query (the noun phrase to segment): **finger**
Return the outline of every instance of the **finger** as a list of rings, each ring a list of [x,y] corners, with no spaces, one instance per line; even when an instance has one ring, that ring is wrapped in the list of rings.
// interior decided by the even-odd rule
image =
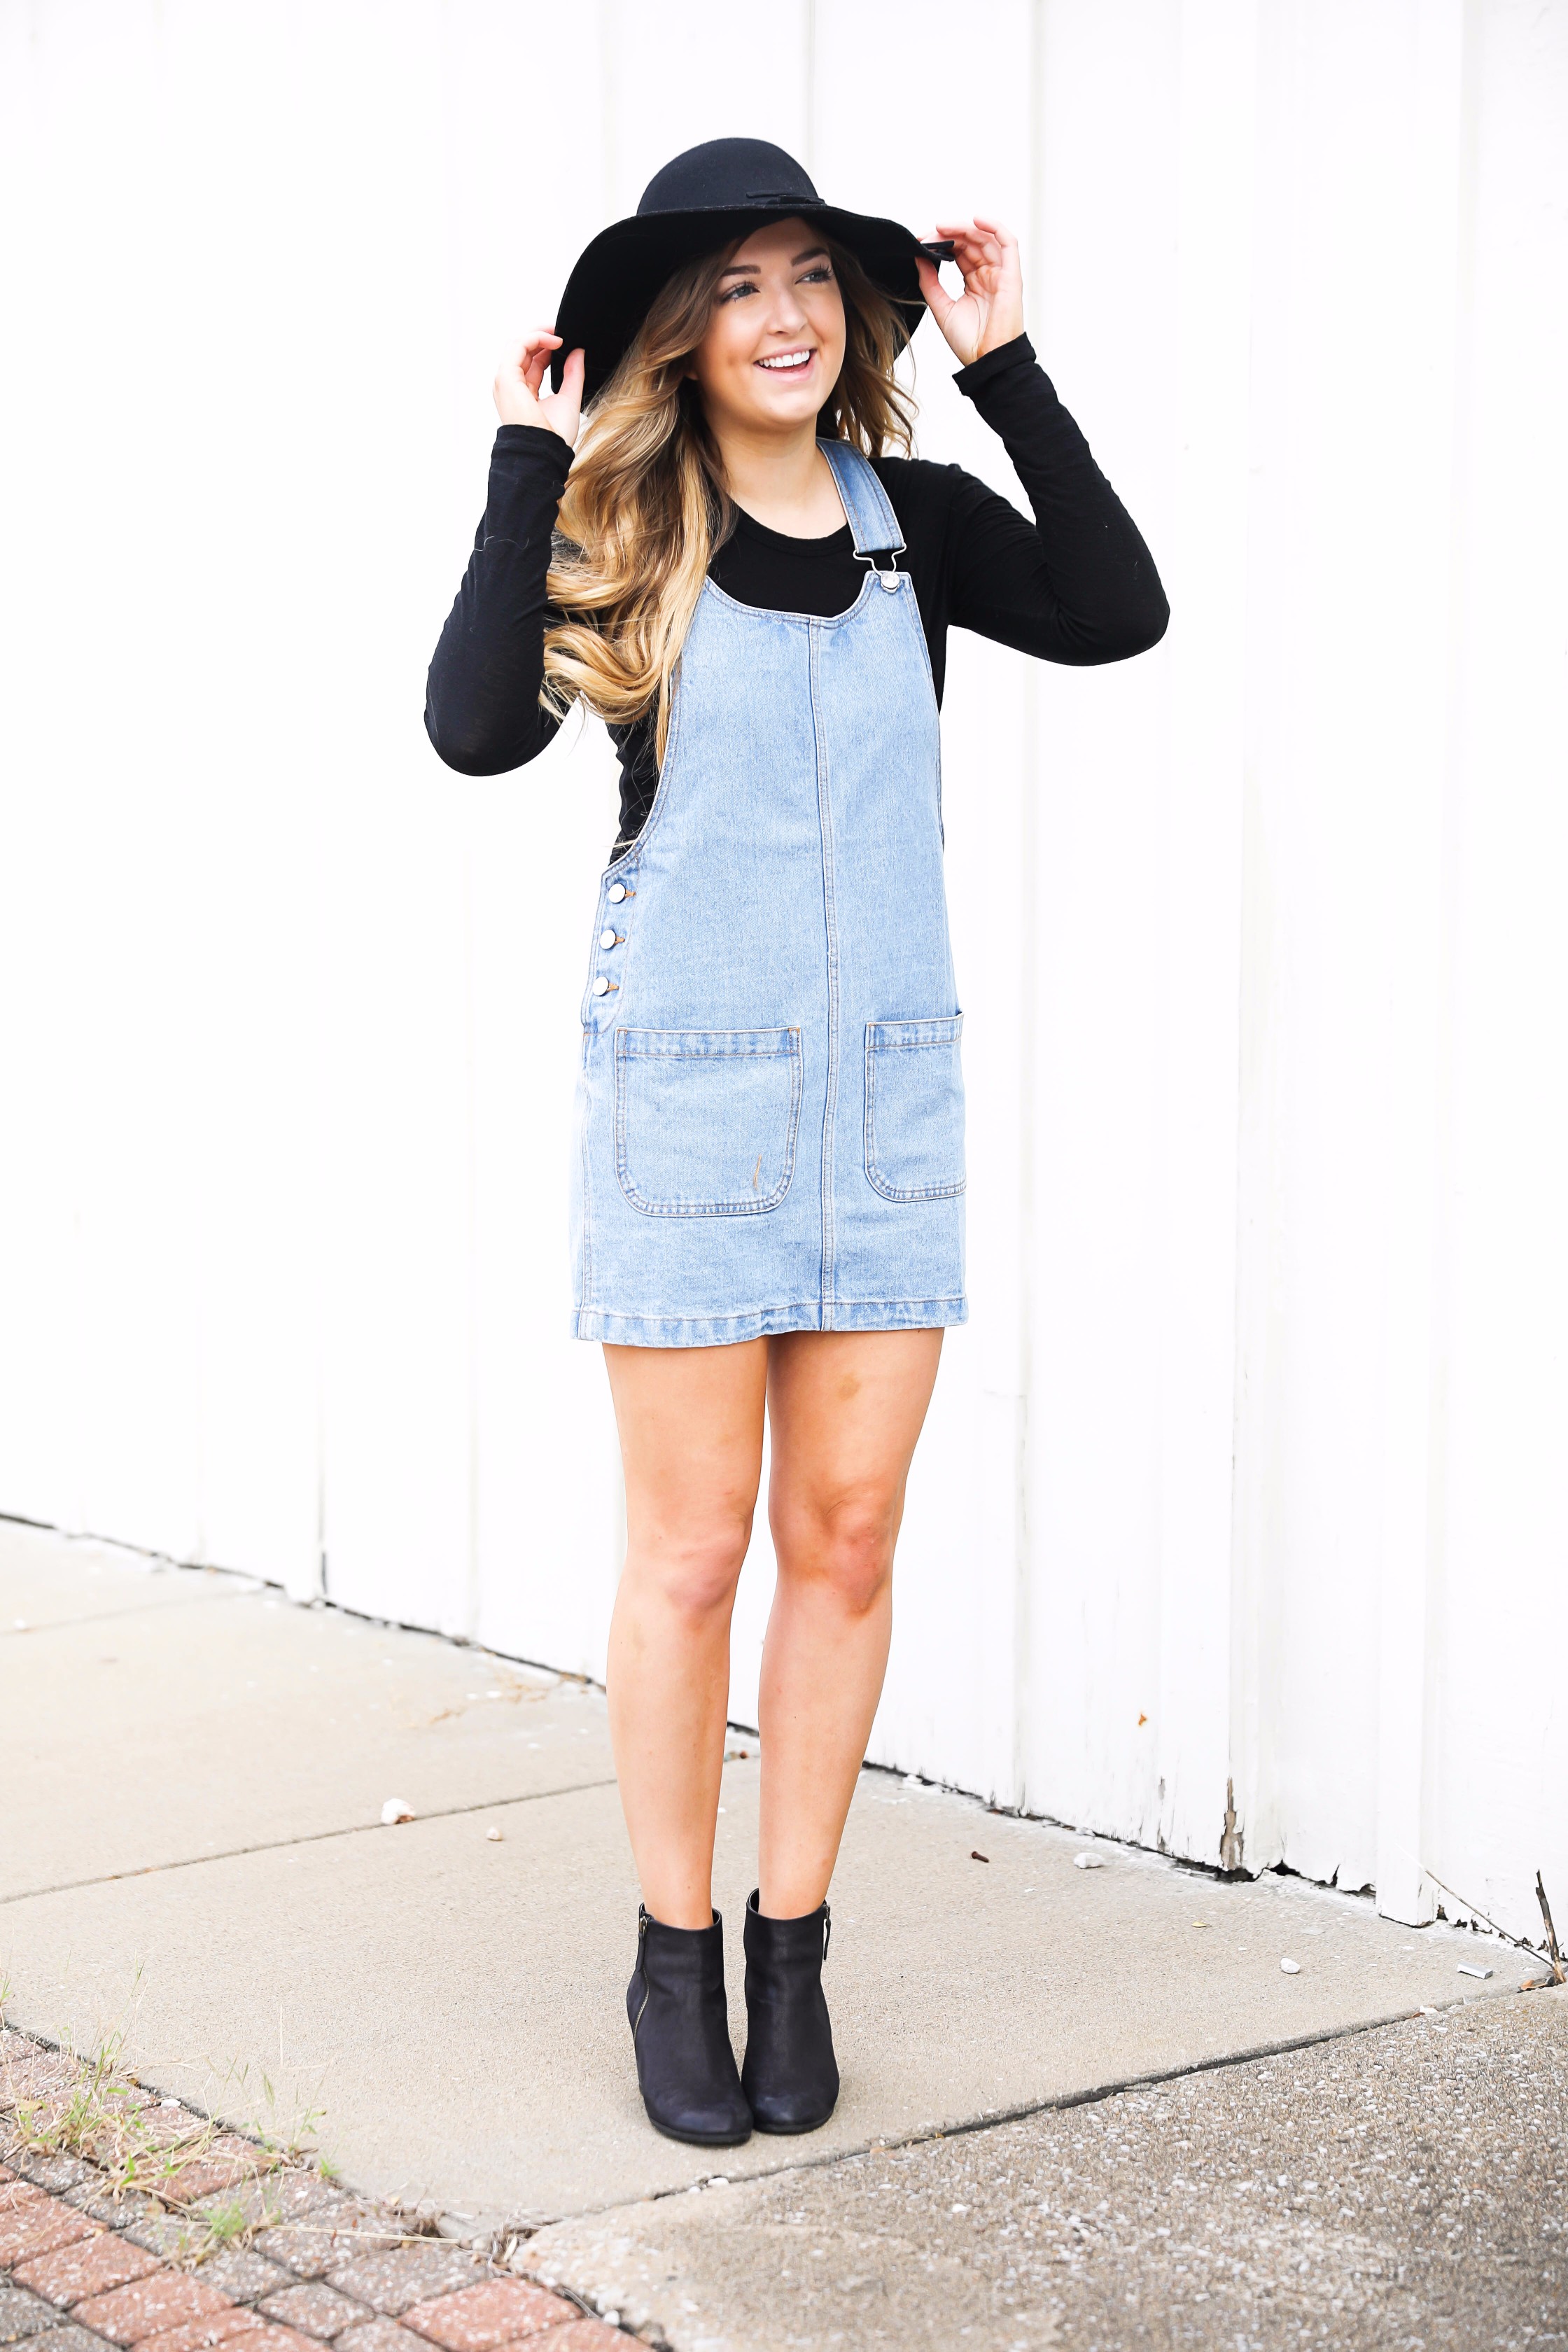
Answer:
[[[1016,242],[1009,230],[995,221],[978,215],[969,220],[944,225],[941,230],[942,235],[970,245],[1000,247]]]
[[[968,229],[955,226],[948,232],[954,246],[954,263],[968,284],[979,271],[1003,267],[1003,249],[992,239],[981,235],[972,225]]]
[[[938,271],[934,265],[923,255],[916,255],[917,274],[922,296],[940,325],[953,307],[953,300],[942,287]]]
[[[531,394],[537,396],[552,356],[548,349],[527,350],[520,371],[522,381]]]
[[[510,365],[520,373],[525,371],[541,353],[546,357],[559,345],[561,339],[549,330],[534,330],[513,347],[510,356]]]
[[[985,237],[987,254],[991,264],[1004,278],[1021,274],[1021,259],[1019,245],[1016,236],[1001,224],[978,220],[975,226]]]
[[[497,381],[526,382],[532,372],[536,383],[538,361],[541,355],[547,359],[551,341],[557,341],[559,338],[551,338],[541,345],[539,337],[531,336],[508,347],[498,367]]]

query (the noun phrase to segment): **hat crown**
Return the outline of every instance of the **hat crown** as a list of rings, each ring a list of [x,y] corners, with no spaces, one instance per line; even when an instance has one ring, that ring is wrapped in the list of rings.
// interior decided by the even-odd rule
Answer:
[[[637,207],[637,217],[673,212],[740,209],[791,202],[815,207],[822,203],[807,173],[788,152],[767,142],[742,138],[725,138],[704,142],[679,155],[657,173],[644,192]]]

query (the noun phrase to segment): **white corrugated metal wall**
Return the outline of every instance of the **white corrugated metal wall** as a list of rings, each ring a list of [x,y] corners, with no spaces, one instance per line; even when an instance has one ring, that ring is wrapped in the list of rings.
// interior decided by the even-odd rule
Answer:
[[[973,1325],[952,1339],[908,1513],[896,1653],[875,1753],[1029,1808],[1216,1862],[1233,1789],[1235,1855],[1363,1885],[1399,1917],[1429,1916],[1437,1879],[1528,1934],[1534,1868],[1568,1888],[1564,1427],[1568,803],[1563,790],[1568,3],[1527,0],[982,0],[963,36],[934,0],[609,0],[567,11],[510,0],[338,0],[213,9],[201,0],[12,0],[3,27],[7,456],[0,1509],[272,1577],[339,1601],[580,1670],[598,1668],[619,1547],[614,1440],[597,1353],[565,1339],[564,1160],[584,930],[615,811],[610,759],[591,729],[519,777],[471,783],[441,770],[418,726],[423,670],[481,502],[496,350],[553,304],[567,260],[673,151],[726,129],[778,138],[841,200],[918,221],[988,204],[1025,235],[1036,342],[1157,551],[1175,612],[1165,646],[1128,668],[1065,674],[957,638],[945,720],[950,877],[969,1054]],[[928,325],[916,344],[925,447],[1017,492]],[[734,1706],[748,1716],[768,1578],[760,1556],[744,1584]]]

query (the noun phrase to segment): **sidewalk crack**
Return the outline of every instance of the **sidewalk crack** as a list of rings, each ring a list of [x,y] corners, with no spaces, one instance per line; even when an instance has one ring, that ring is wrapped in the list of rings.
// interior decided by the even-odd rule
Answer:
[[[0,1907],[58,1894],[81,1890],[138,1877],[197,1867],[248,1855],[280,1851],[332,1839],[384,1833],[389,1825],[378,1821],[351,1823],[291,1837],[272,1840],[198,1855],[177,1857],[172,1860],[25,1890],[0,1897]],[[614,1776],[605,1779],[437,1809],[416,1815],[413,1822],[397,1825],[402,1832],[423,1823],[616,1787]]]

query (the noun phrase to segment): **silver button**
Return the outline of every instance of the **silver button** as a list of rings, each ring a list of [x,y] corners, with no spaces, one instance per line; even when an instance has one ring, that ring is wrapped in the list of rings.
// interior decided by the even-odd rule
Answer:
[[[610,991],[611,984],[606,977],[600,975],[595,978],[592,985],[592,993],[596,996],[602,996]]]
[[[610,902],[617,904],[624,900],[627,894],[625,886],[617,882],[608,887],[606,896]]]
[[[608,928],[601,932],[599,942],[601,949],[608,950],[618,945],[618,936],[613,929]]]

